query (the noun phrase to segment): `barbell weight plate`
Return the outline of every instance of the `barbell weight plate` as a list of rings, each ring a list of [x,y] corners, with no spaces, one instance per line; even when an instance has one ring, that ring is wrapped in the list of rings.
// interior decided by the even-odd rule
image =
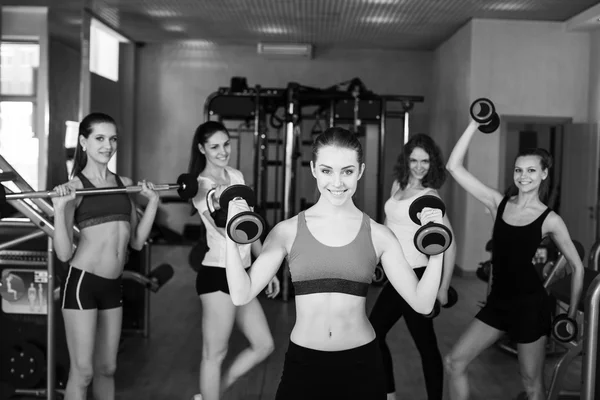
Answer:
[[[491,119],[488,123],[484,125],[480,125],[478,129],[483,133],[488,134],[495,132],[498,128],[500,124],[500,119],[497,113],[494,113],[491,118]]]
[[[438,197],[433,195],[425,195],[418,198],[412,202],[409,208],[409,215],[412,221],[418,225],[422,225],[417,215],[426,207],[440,209],[445,216],[445,205],[443,201]]]
[[[552,329],[554,338],[560,342],[567,343],[573,340],[577,337],[578,332],[577,323],[564,314],[561,314],[554,319]]]
[[[44,376],[45,370],[45,355],[37,346],[29,342],[22,341],[14,344],[2,357],[7,357],[5,367],[7,370],[9,383],[15,387],[26,389],[34,388],[39,384]]]
[[[253,207],[255,204],[255,198],[254,191],[249,187],[245,185],[240,184],[236,184],[228,187],[223,191],[219,199],[219,204],[222,210],[227,210],[228,208],[229,202],[234,199],[239,197],[245,200],[249,207]]]
[[[492,117],[495,112],[495,107],[492,101],[486,98],[479,98],[473,102],[470,108],[470,112],[471,116],[476,122],[481,123],[487,123]],[[479,112],[474,110],[479,106]]]
[[[458,301],[458,294],[456,290],[451,286],[448,290],[448,302],[442,307],[446,308],[450,308],[454,306]]]
[[[196,196],[198,189],[198,183],[197,178],[190,174],[185,173],[178,176],[177,183],[180,187],[176,190],[181,199],[188,200]]]
[[[429,319],[435,318],[440,314],[441,310],[440,305],[438,300],[435,300],[434,306],[432,310],[429,314],[425,315],[424,316]]]
[[[259,239],[263,233],[265,224],[263,219],[259,214],[249,211],[244,211],[231,218],[227,225],[227,233],[231,240],[239,244],[249,244]]]
[[[443,253],[448,248],[452,242],[452,236],[450,230],[444,225],[433,223],[428,223],[416,231],[414,238],[414,246],[422,253],[428,255],[435,255]]]

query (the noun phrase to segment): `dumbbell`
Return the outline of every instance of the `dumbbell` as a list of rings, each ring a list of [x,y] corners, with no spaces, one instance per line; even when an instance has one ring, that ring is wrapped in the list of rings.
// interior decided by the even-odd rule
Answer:
[[[556,316],[553,321],[552,326],[552,336],[558,341],[564,343],[568,343],[577,338],[578,334],[578,327],[577,322],[564,313]]]
[[[452,235],[450,229],[444,225],[431,222],[418,229],[414,237],[414,246],[422,253],[428,255],[436,255],[442,253],[449,247],[452,242]],[[439,197],[432,195],[426,195],[418,198],[412,202],[409,208],[409,215],[412,221],[421,226],[421,222],[417,216],[425,207],[440,209],[445,215],[445,205]]]
[[[251,211],[244,211],[235,215],[227,222],[226,231],[230,239],[239,244],[249,244],[259,239],[262,235],[266,225],[264,220],[258,213]],[[249,186],[239,184],[227,187],[222,193],[219,199],[219,204],[222,210],[227,214],[228,207],[231,200],[241,199],[245,201],[250,208],[254,207],[256,202],[255,196],[253,191]]]
[[[427,318],[433,318],[437,317],[440,313],[441,307],[446,308],[451,308],[457,303],[458,299],[458,294],[456,290],[451,286],[448,290],[448,301],[444,306],[440,306],[439,302],[436,298],[433,310],[428,314],[424,316]]]
[[[166,283],[171,280],[175,272],[170,264],[162,264],[155,268],[147,275],[143,275],[138,272],[132,271],[127,269],[123,271],[123,279],[133,280],[143,286],[147,289],[155,293]]]
[[[497,130],[500,124],[500,119],[495,110],[495,107],[491,100],[484,98],[478,98],[471,104],[470,111],[471,117],[477,122],[484,125],[480,125],[478,129],[483,133],[489,134]],[[478,112],[475,108],[479,108]]]

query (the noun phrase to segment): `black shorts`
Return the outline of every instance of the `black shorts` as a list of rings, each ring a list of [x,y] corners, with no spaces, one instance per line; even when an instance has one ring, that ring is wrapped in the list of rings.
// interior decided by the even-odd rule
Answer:
[[[521,294],[508,298],[504,298],[497,296],[492,292],[488,298],[486,304],[476,316],[477,319],[492,327],[507,333],[511,341],[518,343],[530,343],[534,342],[543,336],[549,336],[551,329],[551,317],[554,304],[544,289],[534,293],[526,294]]]
[[[323,400],[327,399],[362,400],[386,400],[386,385],[383,364],[378,344],[375,340],[367,344],[356,348],[334,352],[314,350],[297,345],[290,341],[285,358],[282,377],[276,395],[276,400]]]
[[[196,291],[198,295],[221,291],[227,294],[230,294],[226,274],[226,269],[219,267],[201,265],[197,270],[196,285]]]
[[[73,309],[84,310],[95,309],[102,310],[122,307],[122,281],[121,277],[114,279],[108,279],[74,267],[70,265],[61,290],[61,299],[62,309]]]

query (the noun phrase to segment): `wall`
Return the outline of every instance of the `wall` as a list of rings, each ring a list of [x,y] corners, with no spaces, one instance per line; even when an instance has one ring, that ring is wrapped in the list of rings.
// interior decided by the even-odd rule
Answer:
[[[220,87],[229,87],[231,76],[246,76],[250,86],[285,88],[289,82],[297,82],[303,85],[325,88],[359,76],[369,89],[379,94],[400,94],[421,95],[428,96],[431,72],[431,52],[353,51],[335,49],[318,51],[313,60],[268,59],[257,56],[255,47],[223,47],[215,48],[207,45],[181,42],[174,44],[149,44],[139,50],[137,65],[136,152],[139,156],[134,166],[135,179],[144,178],[157,182],[171,181],[188,167],[189,147],[194,130],[204,120],[203,109],[206,98]],[[403,141],[402,132],[392,132],[387,133],[386,184],[385,194],[390,193],[392,166]],[[411,130],[423,130],[427,129],[428,104],[416,104],[411,120]],[[173,229],[179,229],[183,221],[173,221]],[[252,171],[243,171],[248,177]]]
[[[448,40],[434,51],[433,70],[433,83],[430,97],[432,102],[432,113],[430,133],[442,150],[446,161],[453,145],[468,122],[468,115],[463,111],[469,107],[469,93],[471,70],[471,48],[472,26],[470,23],[462,27]],[[447,210],[455,235],[455,239],[459,245],[465,242],[466,225],[465,220],[457,217],[462,214],[461,206],[465,201],[465,191],[453,184],[452,178],[449,174],[446,183],[439,192],[446,204]]]
[[[434,114],[432,127],[445,124],[456,126],[456,120],[463,120],[459,125],[458,134],[462,133],[468,122],[468,105],[478,97],[488,97],[493,100],[501,116],[562,117],[571,118],[576,122],[586,121],[588,117],[588,106],[589,53],[590,39],[587,33],[567,33],[562,23],[544,22],[485,20],[474,20],[435,51],[434,70],[445,67],[443,54],[447,51],[447,42],[462,47],[455,53],[470,51],[470,61],[462,64],[460,74],[442,76],[442,87],[446,85],[462,87],[468,95],[468,104],[464,106],[464,98],[458,93],[450,99],[462,99],[462,108],[453,115]],[[458,263],[462,271],[474,271],[480,262],[488,258],[484,248],[487,241],[491,236],[492,219],[482,204],[469,195],[461,202],[460,188],[451,180],[451,207],[449,214],[455,225],[469,229],[457,234],[459,250]],[[466,160],[467,167],[476,177],[489,186],[505,190],[500,184],[500,166],[504,165],[505,134],[501,130],[491,135],[476,135],[471,143]],[[470,73],[464,85],[450,82],[454,79],[463,82],[465,69]],[[447,100],[435,98],[434,109],[445,106],[436,104]],[[470,29],[470,40],[463,37],[466,29]],[[451,145],[443,149],[448,155],[451,150]]]
[[[600,45],[600,30],[598,30],[590,33],[590,51],[589,86],[588,84],[589,92],[589,107],[588,111],[589,115],[589,122],[596,123],[600,123]]]
[[[49,111],[50,115],[49,124],[48,163],[47,187],[52,188],[58,184],[64,183],[67,179],[65,139],[66,121],[78,121],[79,103],[79,89],[80,55],[79,49],[75,49],[52,37],[50,41],[49,60]]]

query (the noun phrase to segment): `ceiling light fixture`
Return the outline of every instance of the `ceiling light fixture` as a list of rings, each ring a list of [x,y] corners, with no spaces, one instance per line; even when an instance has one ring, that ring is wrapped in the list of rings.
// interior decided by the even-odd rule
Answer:
[[[259,33],[272,34],[284,34],[289,33],[289,30],[286,28],[278,26],[265,26],[258,28]]]
[[[313,54],[313,46],[309,44],[275,43],[258,43],[257,50],[257,54],[265,56],[287,57],[308,58],[312,58]]]
[[[379,24],[386,24],[397,23],[401,19],[396,16],[386,15],[376,15],[374,16],[369,16],[361,18],[361,21],[366,23]]]

